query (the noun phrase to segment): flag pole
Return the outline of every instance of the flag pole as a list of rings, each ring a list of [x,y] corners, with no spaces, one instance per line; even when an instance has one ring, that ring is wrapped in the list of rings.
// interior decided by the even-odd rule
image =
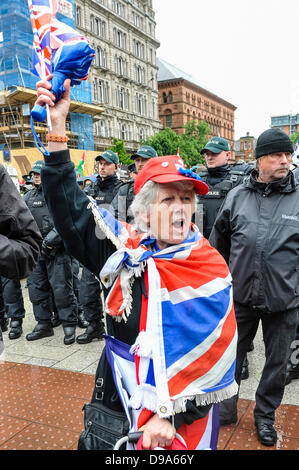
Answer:
[[[42,79],[45,80],[46,80],[46,67],[44,57],[44,52],[42,49],[41,54],[41,63]],[[46,103],[47,119],[47,124],[50,132],[51,130],[52,132],[52,125],[51,121],[49,105],[47,104]]]

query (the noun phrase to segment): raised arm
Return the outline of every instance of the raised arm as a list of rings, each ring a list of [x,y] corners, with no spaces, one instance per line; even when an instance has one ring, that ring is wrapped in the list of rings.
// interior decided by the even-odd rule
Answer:
[[[66,143],[49,141],[48,150],[51,154],[45,157],[45,167],[41,173],[42,183],[47,204],[53,218],[55,227],[62,238],[68,251],[85,266],[91,271],[98,276],[99,272],[105,261],[114,249],[111,243],[107,239],[99,240],[96,235],[94,219],[92,213],[88,208],[89,200],[77,183],[74,166],[70,159],[70,155]],[[65,80],[65,93],[59,102],[55,104],[55,98],[51,91],[51,84],[47,81],[40,81],[37,85],[38,98],[36,104],[49,104],[52,124],[52,135],[65,136],[65,125],[70,103],[69,91],[70,87],[70,80]]]

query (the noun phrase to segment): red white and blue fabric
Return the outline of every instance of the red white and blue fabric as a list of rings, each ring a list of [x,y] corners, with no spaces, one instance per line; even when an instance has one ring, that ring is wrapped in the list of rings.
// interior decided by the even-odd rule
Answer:
[[[117,250],[107,261],[100,274],[101,281],[110,290],[106,300],[106,312],[119,321],[126,321],[132,306],[132,285],[135,277],[144,275],[148,298],[143,297],[139,334],[130,349],[135,361],[137,386],[130,395],[129,405],[132,410],[141,410],[150,413],[156,413],[161,417],[169,417],[174,414],[186,411],[186,400],[194,400],[198,406],[217,403],[236,394],[238,389],[234,377],[237,339],[237,331],[233,305],[231,276],[223,258],[201,234],[195,226],[191,226],[188,238],[182,244],[170,246],[163,250],[153,249],[156,240],[147,235],[138,235],[132,226],[124,225],[117,221],[108,213],[94,204],[92,208],[102,236],[107,236],[116,246]],[[141,423],[139,415],[139,428]]]
[[[56,15],[58,6],[56,0],[28,0],[28,4],[30,13],[34,38],[33,43],[33,72],[41,78],[45,78],[53,73],[52,86],[52,90],[58,101],[64,91],[63,83],[66,78],[70,78],[72,86],[78,84],[87,79],[89,68],[93,59],[95,54],[86,38],[65,23],[57,20]]]
[[[110,336],[105,336],[106,356],[111,368],[116,386],[130,425],[130,432],[135,432],[143,425],[151,414],[147,413],[144,409],[135,410],[130,405],[130,398],[133,394],[137,386],[136,372],[134,356],[130,352],[130,346]],[[218,437],[219,433],[219,404],[214,404],[206,417],[196,421],[190,425],[183,425],[176,431],[179,436],[181,440],[189,450],[217,450]],[[127,443],[127,450],[136,450],[138,445]]]

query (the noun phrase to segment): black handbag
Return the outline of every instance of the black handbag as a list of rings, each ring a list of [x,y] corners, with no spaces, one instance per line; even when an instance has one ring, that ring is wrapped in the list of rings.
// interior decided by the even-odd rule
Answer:
[[[84,423],[85,429],[81,434],[78,443],[78,450],[113,450],[114,446],[119,439],[127,435],[129,431],[129,421],[124,413],[112,410],[108,408],[101,403],[98,402],[86,403],[83,408],[84,412]]]

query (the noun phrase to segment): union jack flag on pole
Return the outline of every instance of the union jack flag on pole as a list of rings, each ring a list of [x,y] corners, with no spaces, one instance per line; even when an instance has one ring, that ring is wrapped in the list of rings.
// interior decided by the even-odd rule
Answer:
[[[86,38],[65,23],[58,21],[56,17],[58,6],[58,0],[28,0],[29,12],[30,12],[33,34],[33,72],[43,80],[53,73],[52,84],[52,90],[58,102],[64,92],[63,82],[67,78],[71,79],[71,86],[80,84],[82,80],[86,80],[88,75],[88,71],[95,54]],[[41,121],[45,120],[45,115],[39,117],[37,113],[34,118]]]

